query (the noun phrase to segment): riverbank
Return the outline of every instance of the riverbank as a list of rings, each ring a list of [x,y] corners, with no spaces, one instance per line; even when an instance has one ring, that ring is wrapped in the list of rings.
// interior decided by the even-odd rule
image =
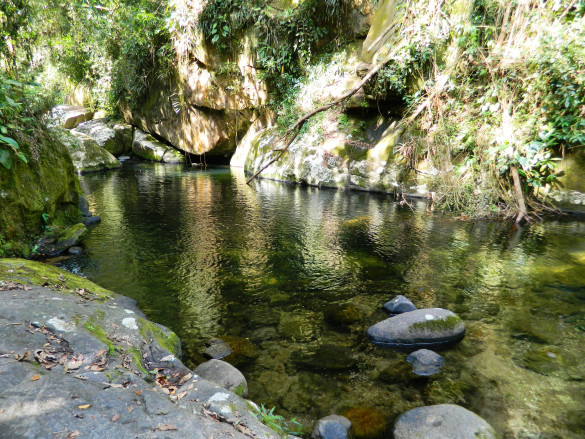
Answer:
[[[215,436],[277,438],[275,432],[258,421],[254,405],[235,394],[202,378],[186,367],[180,360],[180,341],[173,332],[146,319],[133,300],[104,289],[89,281],[57,268],[21,259],[0,259],[0,299],[3,305],[0,317],[0,436],[28,438],[50,437],[59,438],[86,438],[167,437],[198,438]]]

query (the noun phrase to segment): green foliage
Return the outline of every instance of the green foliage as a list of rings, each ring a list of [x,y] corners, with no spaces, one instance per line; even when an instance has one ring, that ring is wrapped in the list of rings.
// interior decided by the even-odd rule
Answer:
[[[290,421],[286,421],[284,416],[274,414],[275,407],[268,409],[262,403],[260,409],[257,414],[258,419],[264,424],[283,437],[289,435],[300,436],[302,433],[302,425],[293,417]]]

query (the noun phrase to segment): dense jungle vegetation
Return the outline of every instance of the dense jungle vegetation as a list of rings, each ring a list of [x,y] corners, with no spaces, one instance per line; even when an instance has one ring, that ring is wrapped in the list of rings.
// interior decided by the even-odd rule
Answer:
[[[474,216],[515,215],[540,210],[544,192],[557,183],[557,162],[568,150],[582,148],[585,143],[585,4],[584,0],[530,1],[475,0],[468,2],[396,2],[398,24],[392,29],[395,50],[366,86],[367,96],[381,113],[397,110],[389,105],[401,100],[400,113],[413,136],[407,137],[395,149],[415,167],[418,160],[429,159],[443,176],[434,183],[438,205]],[[312,64],[356,39],[349,14],[356,3],[351,0],[308,0],[291,5],[263,0],[210,0],[206,2],[179,0],[90,0],[66,2],[55,0],[6,0],[0,7],[0,164],[9,169],[12,160],[28,160],[19,150],[19,141],[38,130],[40,116],[77,86],[83,86],[91,92],[91,105],[115,115],[122,104],[135,109],[142,103],[154,79],[172,77],[181,57],[189,60],[196,45],[204,45],[222,55],[225,61],[217,69],[237,77],[236,57],[243,35],[254,33],[256,65],[272,94],[270,106],[278,112],[280,125],[285,128],[302,115],[294,108],[295,95]],[[367,3],[374,11],[381,0]],[[457,14],[466,16],[464,21],[454,21]],[[446,56],[454,48],[456,57]]]

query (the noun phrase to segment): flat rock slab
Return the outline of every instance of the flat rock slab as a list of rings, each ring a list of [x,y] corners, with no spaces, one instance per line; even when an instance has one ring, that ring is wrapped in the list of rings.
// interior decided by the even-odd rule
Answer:
[[[52,109],[50,116],[53,125],[60,125],[67,129],[71,129],[77,127],[80,123],[91,120],[94,116],[94,112],[83,107],[68,105],[61,105]]]
[[[202,378],[180,362],[180,344],[176,335],[166,328],[146,320],[133,300],[104,289],[93,283],[58,268],[20,259],[0,259],[0,427],[0,437],[5,438],[153,438],[220,438],[245,439],[251,436],[276,439],[277,435],[258,421],[246,402],[235,394]]]
[[[484,420],[472,412],[456,405],[448,404],[442,404],[417,408],[406,412],[399,417],[394,428],[394,439],[496,439],[497,435],[492,427]]]
[[[80,124],[74,131],[80,132],[89,136],[95,140],[99,146],[103,148],[115,156],[118,156],[130,152],[132,148],[132,127],[126,124],[118,123],[101,118],[102,119],[94,119]]]
[[[366,332],[367,339],[375,345],[407,351],[412,351],[424,348],[437,349],[447,348],[459,342],[465,336],[465,325],[457,315],[450,311],[439,308],[421,309],[400,314],[382,321],[369,327]]]

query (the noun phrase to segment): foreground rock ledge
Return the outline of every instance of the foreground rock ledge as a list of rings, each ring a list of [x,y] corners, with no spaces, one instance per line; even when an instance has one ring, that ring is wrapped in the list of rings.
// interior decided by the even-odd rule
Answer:
[[[184,366],[178,358],[181,345],[176,335],[166,328],[146,320],[132,299],[112,293],[87,280],[51,266],[19,259],[0,259],[0,299],[2,306],[0,313],[0,437],[39,438],[172,438],[278,438],[276,434],[257,420],[252,405],[235,394],[205,380]]]

